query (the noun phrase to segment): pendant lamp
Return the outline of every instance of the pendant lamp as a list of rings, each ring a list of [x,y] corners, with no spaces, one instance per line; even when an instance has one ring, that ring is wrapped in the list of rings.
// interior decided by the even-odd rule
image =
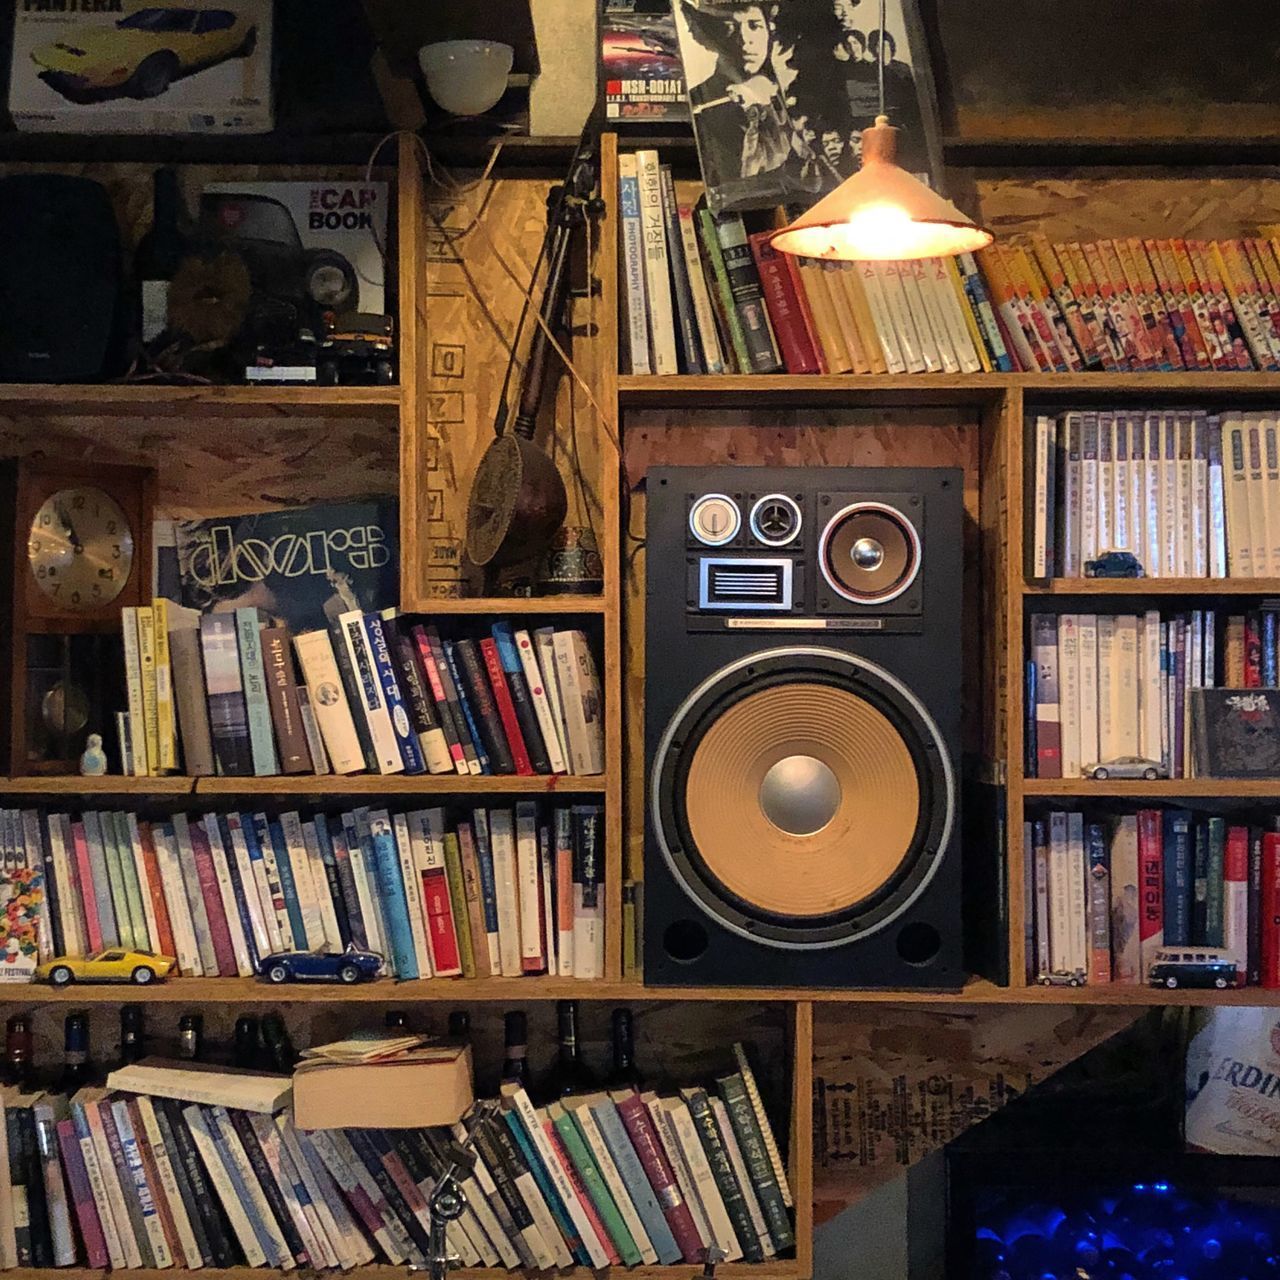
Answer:
[[[884,69],[882,53],[879,57],[879,113],[873,126],[862,132],[861,169],[770,239],[775,251],[817,259],[846,260],[898,260],[954,255],[978,250],[993,242],[993,234],[978,226],[960,210],[896,163],[896,130],[884,113]],[[880,0],[880,51],[885,48],[885,2]]]

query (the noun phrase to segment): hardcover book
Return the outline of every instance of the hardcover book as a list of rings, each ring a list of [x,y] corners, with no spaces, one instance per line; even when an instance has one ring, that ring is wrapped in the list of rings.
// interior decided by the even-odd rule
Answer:
[[[1236,689],[1197,689],[1190,690],[1191,730],[1194,769],[1197,776],[1213,778],[1280,778],[1280,691],[1260,688]]]
[[[398,599],[398,503],[392,498],[336,504],[318,504],[274,511],[179,522],[175,531],[181,588],[181,603],[205,613],[233,610],[243,605],[259,607],[266,616],[295,635],[327,625],[326,602],[339,601],[337,612],[378,610]]]
[[[215,759],[219,773],[230,776],[252,776],[254,771],[247,712],[243,690],[234,615],[210,614],[201,618],[200,629],[211,730]]]

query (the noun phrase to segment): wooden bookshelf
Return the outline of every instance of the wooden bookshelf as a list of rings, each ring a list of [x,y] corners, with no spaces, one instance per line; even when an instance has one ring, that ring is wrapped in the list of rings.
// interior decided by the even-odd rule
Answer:
[[[1028,597],[1046,596],[1085,597],[1089,596],[1138,597],[1152,596],[1243,597],[1280,594],[1280,579],[1268,578],[1241,579],[1167,578],[1141,578],[1137,579],[1055,579],[1042,582],[1024,583],[1023,591]]]
[[[1052,779],[1027,778],[1022,781],[1022,792],[1026,798],[1051,798],[1086,802],[1093,798],[1145,799],[1167,803],[1183,799],[1200,799],[1251,802],[1271,800],[1280,801],[1280,779],[1213,779],[1197,778],[1142,780],[1097,780],[1082,778]]]
[[[99,416],[133,415],[152,417],[198,415],[225,417],[335,417],[353,415],[395,418],[402,398],[400,386],[360,387],[327,387],[307,385],[245,385],[135,383],[70,385],[0,384],[0,413],[38,415],[55,412],[60,415]]]

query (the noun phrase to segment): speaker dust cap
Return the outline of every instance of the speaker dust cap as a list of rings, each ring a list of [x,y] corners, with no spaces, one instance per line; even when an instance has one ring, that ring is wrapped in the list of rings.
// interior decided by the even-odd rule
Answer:
[[[800,648],[769,650],[721,669],[690,695],[669,724],[653,766],[654,825],[668,863],[689,896],[728,927],[761,943],[797,947],[833,946],[875,931],[906,910],[931,879],[949,836],[954,809],[954,788],[949,758],[936,726],[916,697],[891,674],[857,656],[833,650]]]

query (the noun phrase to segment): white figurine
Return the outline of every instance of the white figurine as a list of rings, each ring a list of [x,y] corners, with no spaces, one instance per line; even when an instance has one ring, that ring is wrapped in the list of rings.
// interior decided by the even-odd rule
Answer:
[[[107,759],[102,747],[102,737],[98,734],[89,734],[87,740],[87,746],[80,759],[80,772],[82,776],[101,776],[107,773]]]

